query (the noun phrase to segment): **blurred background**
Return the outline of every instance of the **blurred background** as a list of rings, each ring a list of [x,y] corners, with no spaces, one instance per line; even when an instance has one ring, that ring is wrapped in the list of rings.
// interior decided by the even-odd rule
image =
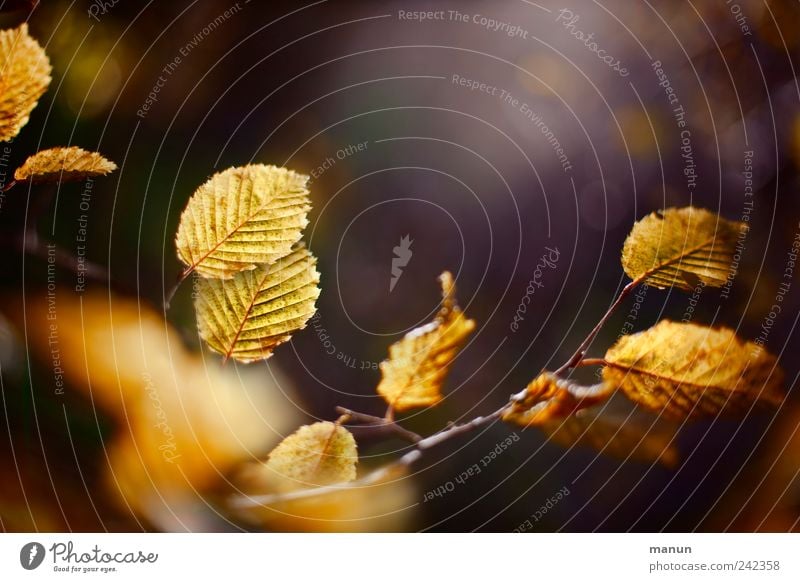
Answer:
[[[800,404],[793,389],[800,366],[796,357],[800,284],[793,282],[775,319],[770,318],[800,225],[800,83],[800,8],[796,1],[680,2],[574,1],[569,8],[547,1],[372,1],[360,0],[282,1],[44,2],[36,8],[2,12],[0,26],[10,29],[25,21],[53,61],[53,83],[2,160],[6,174],[40,148],[71,144],[98,151],[119,164],[119,171],[90,185],[52,186],[54,201],[38,221],[40,236],[107,269],[111,277],[76,291],[76,274],[34,257],[3,253],[0,357],[2,401],[0,528],[7,531],[317,529],[512,531],[529,519],[534,531],[786,531],[800,528]],[[791,397],[780,412],[683,425],[676,439],[683,459],[673,468],[604,456],[591,449],[559,447],[537,431],[527,431],[469,482],[427,502],[425,493],[447,484],[494,449],[515,430],[499,423],[435,451],[381,496],[351,500],[317,520],[270,523],[227,514],[218,501],[231,494],[239,463],[260,458],[301,423],[334,418],[337,405],[381,416],[385,406],[374,391],[389,344],[432,317],[439,303],[438,274],[449,269],[457,279],[461,306],[479,326],[452,370],[441,406],[405,417],[407,427],[424,434],[496,409],[544,368],[553,369],[567,359],[626,282],[618,257],[633,221],[659,208],[691,204],[737,220],[747,215],[751,226],[733,285],[728,291],[706,289],[699,297],[652,289],[629,300],[609,322],[589,352],[598,358],[621,333],[644,330],[663,317],[726,325],[751,340],[766,332],[766,347],[781,359]],[[310,174],[313,208],[306,238],[322,273],[318,318],[266,363],[224,367],[199,343],[188,282],[165,315],[161,301],[181,269],[172,244],[180,213],[192,192],[216,171],[252,162],[277,164]],[[17,188],[2,197],[3,225],[24,222],[36,191]],[[360,441],[363,467],[379,466],[405,450],[402,441]],[[392,261],[406,236],[411,254],[399,277],[392,281]],[[85,214],[86,248],[76,237]]]

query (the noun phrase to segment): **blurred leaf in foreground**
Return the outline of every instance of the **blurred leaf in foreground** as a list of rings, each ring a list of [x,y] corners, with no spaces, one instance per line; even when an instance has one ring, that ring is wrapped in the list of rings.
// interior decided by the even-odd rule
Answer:
[[[222,369],[215,360],[207,361],[187,350],[176,333],[157,312],[137,301],[103,293],[89,293],[79,297],[61,289],[51,302],[44,293],[28,296],[24,313],[30,348],[46,366],[56,366],[68,385],[81,391],[103,413],[115,419],[117,428],[109,444],[105,485],[118,496],[122,508],[129,509],[164,530],[204,529],[207,525],[202,521],[210,512],[205,497],[225,485],[224,475],[243,462],[265,454],[281,434],[296,422],[295,408],[286,394],[294,392],[275,365],[267,369]],[[12,312],[21,327],[22,309]],[[62,398],[51,393],[39,395],[43,398]]]
[[[404,469],[395,466],[379,469],[358,480],[331,486],[301,489],[287,493],[269,494],[274,481],[264,464],[249,463],[236,477],[237,484],[246,495],[236,500],[239,507],[237,515],[259,527],[277,531],[334,532],[374,532],[407,531],[413,518],[417,513],[418,500],[412,479]]]

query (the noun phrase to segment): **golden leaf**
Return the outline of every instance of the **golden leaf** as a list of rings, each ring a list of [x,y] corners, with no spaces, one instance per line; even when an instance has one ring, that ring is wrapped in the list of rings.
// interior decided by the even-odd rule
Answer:
[[[319,422],[304,426],[282,441],[270,454],[264,466],[264,477],[269,484],[267,488],[274,493],[283,493],[313,487],[332,485],[353,481],[356,477],[356,466],[358,459],[356,443],[352,435],[346,428],[331,422]]]
[[[719,287],[725,284],[731,272],[731,265],[738,237],[747,231],[747,226],[743,223],[729,221],[708,210],[690,207],[668,209],[650,214],[635,224],[623,245],[622,264],[625,271],[633,280],[641,279],[647,284],[661,289],[673,286],[690,291],[701,282],[708,286]]]
[[[27,24],[23,23],[16,29],[0,31],[0,141],[7,141],[13,139],[28,121],[31,112],[51,82],[51,66],[48,58],[41,46],[29,36]]]
[[[381,363],[382,379],[376,391],[396,410],[401,411],[417,407],[433,406],[441,400],[441,387],[446,378],[451,364],[475,326],[475,322],[467,318],[457,305],[455,298],[455,286],[450,272],[444,272],[440,277],[443,294],[441,307],[434,321],[411,331],[389,348],[389,359]]]
[[[637,419],[619,419],[607,413],[599,413],[594,410],[581,410],[565,418],[542,423],[538,427],[548,436],[550,441],[566,448],[576,445],[589,447],[608,455],[623,459],[630,459],[648,462],[659,462],[669,468],[675,467],[679,460],[679,453],[672,443],[673,433],[658,427],[644,425]]]
[[[621,338],[605,355],[607,364],[603,371],[604,380],[611,386],[618,387],[632,400],[649,409],[677,419],[716,415],[722,412],[746,412],[754,405],[778,405],[783,401],[782,384],[783,375],[773,356],[756,343],[740,341],[732,330],[725,328],[712,328],[690,323],[680,323],[664,320],[649,330]]]
[[[607,400],[614,390],[611,386],[600,384],[593,386],[580,386],[560,378],[549,372],[543,372],[527,386],[522,398],[514,400],[509,408],[503,415],[502,420],[516,424],[524,428],[542,425],[571,415],[583,408],[593,406]]]
[[[31,156],[15,171],[14,178],[18,181],[29,181],[33,183],[68,181],[78,181],[93,177],[103,176],[115,170],[118,166],[98,153],[87,151],[77,147],[59,147],[41,151]]]
[[[309,193],[306,187],[308,177],[283,168],[264,165],[249,165],[244,167],[232,168],[216,174],[194,193],[182,214],[176,238],[177,256],[187,267],[185,273],[196,271],[204,277],[230,279],[240,271],[256,269],[260,265],[272,263],[278,258],[286,255],[300,238],[303,229],[308,223],[307,214],[310,209]]]
[[[271,265],[263,265],[252,271],[242,271],[230,280],[200,278],[197,283],[195,304],[200,334],[210,348],[228,358],[247,363],[268,358],[276,346],[289,340],[292,333],[303,328],[315,311],[315,302],[319,294],[319,274],[316,269],[316,258],[305,248],[301,246]]]

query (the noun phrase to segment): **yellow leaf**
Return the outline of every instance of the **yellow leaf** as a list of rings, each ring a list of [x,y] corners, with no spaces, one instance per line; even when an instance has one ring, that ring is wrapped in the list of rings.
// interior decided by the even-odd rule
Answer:
[[[346,428],[331,422],[318,422],[311,425],[304,426],[285,439],[271,452],[267,461],[264,465],[264,475],[271,493],[281,493],[314,487],[332,485],[353,481],[356,477],[356,466],[358,459],[356,443],[352,435]]]
[[[303,328],[315,311],[315,302],[319,294],[319,274],[316,269],[316,258],[302,246],[270,265],[263,265],[252,271],[242,271],[229,280],[200,278],[197,283],[195,304],[200,334],[210,348],[228,358],[248,363],[269,357],[276,346],[289,340],[292,333]]]
[[[583,408],[590,407],[605,401],[615,389],[604,384],[593,386],[580,386],[560,378],[549,372],[543,372],[527,386],[523,397],[512,402],[511,406],[503,415],[503,420],[524,427],[539,426],[557,419],[562,419],[573,414]]]
[[[67,181],[78,181],[92,177],[103,176],[117,169],[117,165],[108,160],[98,153],[90,152],[77,147],[58,147],[41,151],[28,158],[23,165],[16,170],[14,176],[15,180],[36,183]]]
[[[661,289],[673,286],[690,291],[701,282],[708,286],[719,287],[725,284],[731,272],[733,258],[738,237],[746,232],[747,226],[743,223],[730,221],[704,209],[687,207],[668,209],[650,214],[635,224],[623,246],[622,264],[625,271],[633,280],[642,279],[647,284]]]
[[[604,379],[609,385],[620,388],[632,400],[647,408],[673,418],[682,419],[689,417],[714,416],[722,412],[746,412],[754,405],[778,405],[783,401],[782,384],[783,375],[773,356],[756,344],[739,340],[731,329],[723,328],[712,328],[690,323],[679,323],[665,320],[647,331],[623,337],[605,354],[607,365],[603,371]]]
[[[299,240],[303,229],[308,223],[307,214],[310,209],[309,193],[306,187],[308,177],[283,168],[264,165],[249,165],[244,167],[232,168],[216,174],[196,191],[189,201],[181,217],[176,239],[178,257],[187,267],[185,273],[196,271],[204,277],[230,279],[240,271],[256,269],[259,265],[268,264],[289,253],[294,244]]]
[[[467,318],[456,304],[454,283],[450,272],[444,272],[440,278],[443,294],[441,307],[434,321],[411,331],[389,348],[389,359],[381,363],[382,379],[376,391],[396,410],[401,411],[417,407],[431,406],[441,401],[441,387],[445,380],[451,364],[475,326],[475,322]]]
[[[669,468],[676,466],[679,460],[679,453],[672,443],[673,433],[657,427],[644,425],[637,419],[622,419],[613,417],[606,413],[598,413],[593,410],[581,410],[563,419],[545,422],[538,427],[548,436],[550,441],[566,448],[575,445],[589,447],[608,455],[623,459],[630,459],[648,462],[659,462]]]
[[[47,56],[39,44],[29,36],[27,24],[23,23],[17,29],[0,31],[0,141],[7,141],[13,139],[28,121],[31,112],[51,82],[51,66]]]

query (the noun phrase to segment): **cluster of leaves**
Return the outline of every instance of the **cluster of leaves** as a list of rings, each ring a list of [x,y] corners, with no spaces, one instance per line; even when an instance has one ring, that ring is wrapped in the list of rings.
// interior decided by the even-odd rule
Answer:
[[[316,260],[300,241],[310,207],[307,177],[287,169],[264,165],[249,165],[216,173],[192,195],[181,217],[176,237],[177,257],[186,265],[179,277],[179,283],[195,272],[199,277],[194,299],[199,333],[210,349],[224,356],[246,363],[271,357],[274,349],[307,324],[315,309],[314,304],[320,292]],[[442,399],[441,389],[451,364],[476,324],[458,308],[452,275],[446,272],[440,277],[443,299],[435,320],[408,333],[402,340],[390,346],[388,359],[380,365],[383,378],[376,390],[388,404],[387,418],[374,420],[390,425],[393,412],[434,405]],[[258,482],[261,494],[285,494],[292,491],[355,481],[358,456],[354,438],[342,424],[350,418],[346,415],[335,423],[323,422],[303,427],[284,440],[270,455],[266,462],[244,472],[248,483]]]
[[[512,399],[512,404],[503,414],[504,420],[523,426],[548,426],[565,418],[580,416],[582,410],[605,402],[618,390],[641,407],[662,417],[678,421],[690,418],[714,417],[720,414],[745,414],[755,407],[778,406],[783,400],[783,377],[775,358],[759,345],[740,340],[732,330],[724,327],[714,328],[692,323],[663,320],[649,330],[620,338],[606,353],[604,359],[585,359],[583,350],[593,337],[581,347],[566,368],[595,364],[603,365],[603,382],[595,386],[580,386],[549,372],[543,372],[523,392]],[[655,212],[636,223],[624,244],[622,256],[623,269],[633,279],[622,296],[641,283],[661,289],[671,287],[689,291],[699,286],[722,287],[731,275],[731,264],[737,239],[746,232],[746,224],[726,220],[706,210],[688,207]],[[596,430],[590,424],[588,432]]]
[[[316,260],[300,241],[310,207],[307,177],[283,168],[265,165],[250,165],[223,171],[213,176],[194,193],[182,214],[176,238],[177,257],[186,265],[179,277],[179,283],[195,272],[199,277],[194,299],[199,333],[210,349],[224,356],[246,363],[271,357],[275,347],[291,338],[291,334],[304,327],[314,312],[314,303],[320,292]],[[440,277],[443,297],[440,310],[432,322],[414,330],[389,348],[390,358],[381,364],[383,378],[377,390],[389,405],[386,417],[373,422],[391,426],[393,412],[434,405],[442,399],[441,390],[450,366],[476,324],[458,308],[452,275],[446,272]],[[260,494],[286,494],[293,491],[355,481],[357,456],[355,441],[343,423],[350,418],[347,414],[335,423],[323,422],[303,427],[286,439],[272,452],[267,461],[243,471],[243,488],[252,490],[255,482]]]
[[[0,31],[0,141],[9,141],[16,137],[29,120],[31,113],[50,84],[52,68],[44,50],[28,33],[27,24],[22,24],[18,28]],[[6,192],[18,184],[43,184],[81,181],[107,175],[118,167],[98,153],[89,152],[78,147],[71,146],[45,149],[29,157],[14,173],[14,179],[5,184],[2,191]],[[13,228],[3,233],[3,238],[19,250],[31,254],[41,254],[43,246],[35,230],[36,218],[45,208],[46,197],[42,196],[35,204],[17,206],[27,213],[26,219],[16,222],[31,225],[28,232],[17,232]],[[55,256],[56,261],[70,263],[68,255],[59,251]],[[88,270],[91,274],[98,271],[93,268]]]
[[[229,169],[214,175],[194,193],[181,217],[176,239],[178,257],[186,266],[180,277],[181,282],[194,272],[199,275],[195,304],[200,334],[211,349],[223,355],[225,360],[230,358],[247,363],[269,357],[276,346],[289,340],[293,332],[304,327],[315,311],[315,302],[319,294],[319,274],[316,269],[316,259],[300,241],[310,207],[309,192],[306,186],[308,177],[283,168],[259,164]]]

